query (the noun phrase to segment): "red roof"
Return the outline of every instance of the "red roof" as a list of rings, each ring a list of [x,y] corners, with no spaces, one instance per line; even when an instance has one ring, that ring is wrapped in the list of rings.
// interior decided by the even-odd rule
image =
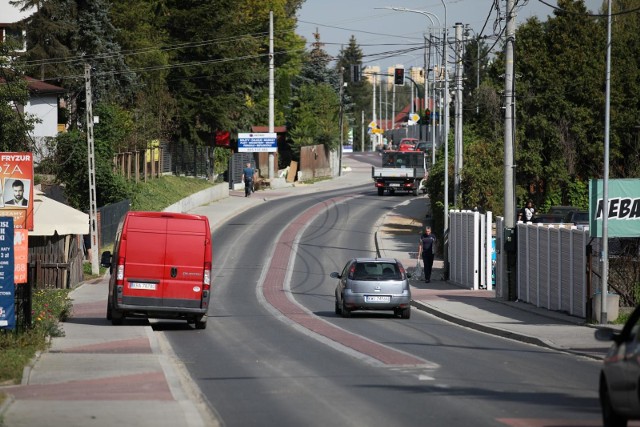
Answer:
[[[25,78],[28,83],[28,88],[30,92],[38,94],[60,94],[65,92],[65,89],[27,76]]]
[[[42,81],[35,79],[31,77],[25,76],[24,78],[27,82],[28,90],[33,93],[38,94],[60,94],[65,92],[65,89]],[[6,80],[0,77],[0,84],[6,82]]]
[[[268,133],[269,131],[269,127],[267,126],[252,126],[252,132],[257,133]],[[277,133],[285,133],[288,131],[287,130],[286,126],[275,126],[274,128],[274,132]]]

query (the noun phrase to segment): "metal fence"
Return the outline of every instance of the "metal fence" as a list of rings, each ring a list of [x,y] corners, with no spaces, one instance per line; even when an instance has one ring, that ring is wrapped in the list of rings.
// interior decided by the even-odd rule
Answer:
[[[496,297],[503,299],[515,299],[546,309],[565,312],[574,316],[585,318],[590,316],[589,303],[591,294],[600,286],[597,268],[591,265],[590,250],[592,243],[588,230],[565,225],[518,223],[516,229],[515,249],[517,262],[510,270],[506,265],[504,218],[497,217],[494,231],[491,213],[483,214],[467,211],[450,211],[449,246],[450,280],[473,289],[491,289],[492,271],[495,271]],[[509,295],[508,276],[515,273],[515,295]],[[491,246],[495,237],[495,259]]]
[[[587,317],[587,303],[589,299],[587,283],[587,253],[586,249],[590,239],[588,230],[580,229],[571,226],[523,223],[517,223],[517,299],[546,309],[566,312],[577,317]]]
[[[450,220],[448,239],[449,280],[473,289],[493,289],[492,234],[492,212],[484,214],[471,211],[459,211],[451,210],[449,214]]]
[[[100,244],[100,248],[114,243],[117,228],[121,220],[130,209],[131,203],[129,199],[126,199],[119,202],[103,206],[97,209],[98,217]]]

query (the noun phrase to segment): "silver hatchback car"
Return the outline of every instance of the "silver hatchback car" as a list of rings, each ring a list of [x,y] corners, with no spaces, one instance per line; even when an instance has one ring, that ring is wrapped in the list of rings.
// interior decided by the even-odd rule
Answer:
[[[411,311],[411,292],[408,280],[410,276],[398,260],[390,258],[355,258],[348,261],[341,272],[331,272],[330,277],[338,279],[338,283],[335,290],[335,313],[340,314],[344,317],[350,317],[353,310],[393,310],[394,314],[404,319],[409,319]]]

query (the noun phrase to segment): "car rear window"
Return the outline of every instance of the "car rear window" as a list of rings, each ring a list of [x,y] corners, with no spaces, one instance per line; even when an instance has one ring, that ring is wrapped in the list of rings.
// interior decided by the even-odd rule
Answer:
[[[366,262],[362,263],[356,263],[351,271],[350,277],[349,278],[353,280],[371,281],[390,280],[402,280],[402,273],[396,263],[374,262]]]

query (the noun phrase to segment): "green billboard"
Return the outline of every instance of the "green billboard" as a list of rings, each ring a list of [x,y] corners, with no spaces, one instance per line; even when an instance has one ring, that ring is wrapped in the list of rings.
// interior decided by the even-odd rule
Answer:
[[[640,179],[613,179],[608,181],[608,188],[607,231],[608,237],[640,237]],[[605,212],[603,200],[603,180],[599,179],[590,180],[589,199],[590,237],[602,237],[602,222]]]

